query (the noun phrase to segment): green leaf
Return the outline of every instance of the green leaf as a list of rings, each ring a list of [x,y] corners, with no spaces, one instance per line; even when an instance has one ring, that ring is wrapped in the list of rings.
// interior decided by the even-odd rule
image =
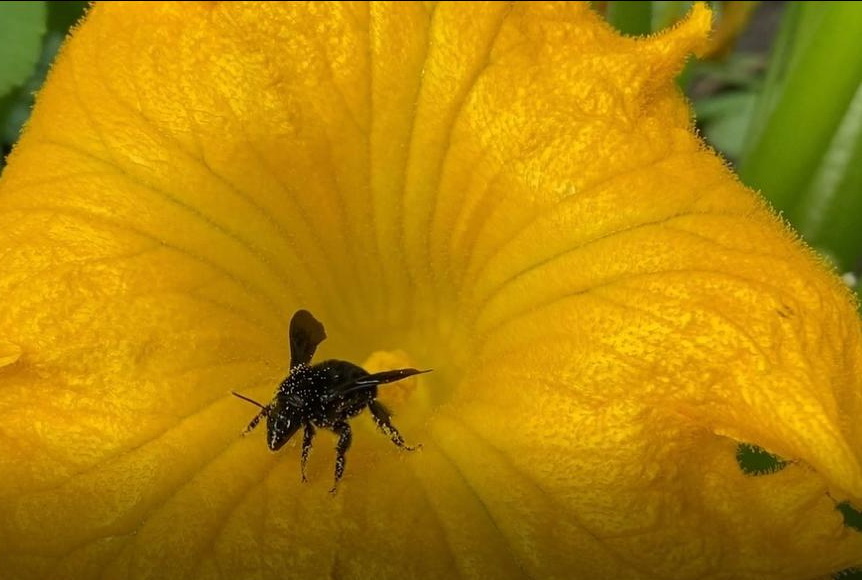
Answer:
[[[45,2],[20,2],[0,2],[0,73],[0,96],[5,95],[15,87],[21,85],[31,74],[41,52],[43,36],[45,32],[46,7]]]
[[[756,96],[751,92],[747,91],[733,91],[720,94],[712,98],[696,102],[695,107],[699,122],[702,126],[704,135],[709,143],[723,154],[733,160],[738,159],[743,146],[745,131],[749,124]]]
[[[85,11],[89,2],[73,0],[48,1],[48,14],[47,21],[49,29],[64,35],[68,32],[69,28],[79,20]]]
[[[3,155],[8,152],[17,139],[21,129],[28,118],[34,101],[34,95],[42,85],[52,62],[69,29],[84,13],[87,3],[69,0],[47,2],[47,30],[42,39],[39,58],[31,73],[24,83],[13,89],[4,96],[0,96],[0,141],[3,147]],[[0,156],[0,171],[3,167],[4,159]]]
[[[738,465],[742,471],[748,475],[762,475],[774,473],[783,469],[787,466],[788,462],[775,455],[769,453],[758,446],[746,443],[740,443],[737,447],[736,457]]]
[[[652,32],[652,2],[648,1],[609,1],[607,9],[607,20],[618,30],[627,35],[635,36],[648,34]]]
[[[653,31],[658,31],[668,27],[685,17],[690,10],[693,2],[689,1],[652,1],[652,19],[651,26]],[[716,6],[712,8],[716,11]]]
[[[862,512],[853,508],[848,502],[842,502],[835,507],[837,508],[842,515],[846,526],[850,527],[858,531],[862,531]]]
[[[748,184],[763,191],[764,195],[794,223],[798,220],[797,202],[817,172],[823,157],[845,117],[862,79],[862,4],[851,2],[819,2],[815,3],[789,3],[764,90],[754,115],[740,169],[741,178]]]
[[[862,257],[862,181],[862,87],[859,87],[820,163],[809,185],[802,193],[793,210],[795,224],[806,239],[814,246],[832,258],[843,272],[853,269]]]

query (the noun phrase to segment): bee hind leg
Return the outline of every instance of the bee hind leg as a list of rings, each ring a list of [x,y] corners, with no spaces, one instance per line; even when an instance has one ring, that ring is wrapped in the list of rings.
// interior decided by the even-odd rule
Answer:
[[[386,434],[395,445],[408,451],[413,451],[421,447],[421,445],[413,446],[408,446],[395,426],[391,422],[391,414],[387,408],[381,403],[373,399],[368,406],[378,427]]]

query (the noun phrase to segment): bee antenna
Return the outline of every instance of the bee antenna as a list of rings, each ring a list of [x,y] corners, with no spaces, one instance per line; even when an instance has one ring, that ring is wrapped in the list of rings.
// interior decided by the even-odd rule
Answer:
[[[237,397],[258,407],[263,410],[268,410],[268,407],[263,405],[256,401],[240,394],[233,391],[230,392]]]

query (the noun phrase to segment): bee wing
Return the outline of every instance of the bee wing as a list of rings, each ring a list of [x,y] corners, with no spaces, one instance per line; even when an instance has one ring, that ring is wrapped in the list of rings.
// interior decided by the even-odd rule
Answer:
[[[398,369],[365,375],[339,386],[338,391],[339,396],[358,390],[379,385],[398,381],[414,375],[431,372],[431,369],[425,370],[419,370],[411,368]]]
[[[291,355],[290,367],[293,368],[301,364],[309,364],[318,345],[327,337],[323,325],[306,310],[298,310],[293,316],[290,325],[289,336]]]

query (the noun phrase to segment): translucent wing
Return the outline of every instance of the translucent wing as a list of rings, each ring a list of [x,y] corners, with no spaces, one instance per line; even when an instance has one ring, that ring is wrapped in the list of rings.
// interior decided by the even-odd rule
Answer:
[[[291,320],[289,333],[291,356],[290,368],[293,368],[301,364],[310,364],[317,346],[327,337],[323,326],[308,310],[298,310]]]
[[[398,381],[414,375],[431,372],[431,369],[427,370],[419,370],[410,368],[385,371],[367,375],[360,377],[342,385],[336,390],[337,394],[342,396],[354,391],[374,386]]]

